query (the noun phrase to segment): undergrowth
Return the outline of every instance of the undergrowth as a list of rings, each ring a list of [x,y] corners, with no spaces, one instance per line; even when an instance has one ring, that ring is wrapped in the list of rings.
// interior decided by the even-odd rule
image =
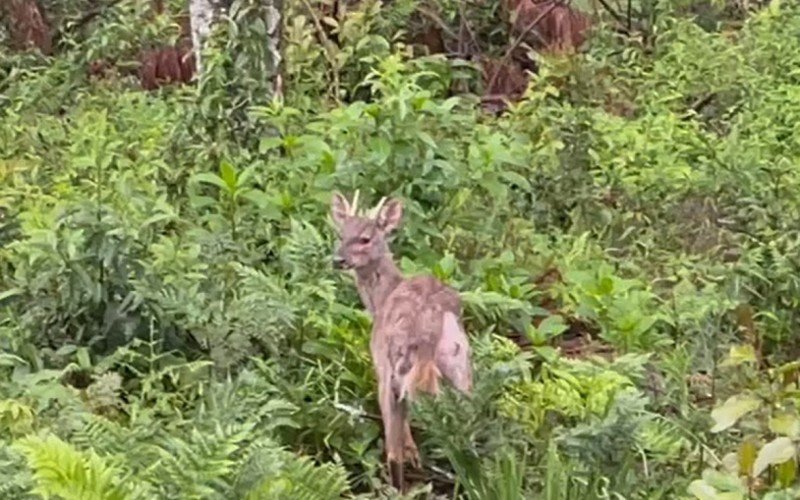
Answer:
[[[5,498],[283,498],[398,497],[386,485],[380,422],[369,350],[370,323],[350,279],[330,268],[333,234],[327,215],[331,191],[361,191],[365,203],[391,194],[404,198],[407,216],[392,248],[404,273],[430,272],[460,291],[475,364],[475,394],[467,399],[450,392],[415,405],[411,422],[425,463],[408,498],[792,498],[800,492],[797,477],[797,383],[800,214],[800,83],[800,7],[777,1],[748,15],[741,27],[703,23],[680,2],[656,2],[645,39],[616,34],[610,25],[597,25],[584,51],[572,57],[537,56],[537,72],[523,98],[498,117],[483,113],[473,95],[453,92],[458,82],[477,83],[467,61],[415,54],[401,35],[415,8],[407,3],[360,2],[339,19],[337,44],[320,47],[307,4],[287,2],[284,19],[285,93],[281,99],[261,95],[256,81],[232,90],[224,52],[203,84],[141,92],[134,77],[122,71],[89,78],[84,64],[98,54],[123,61],[138,44],[169,38],[173,26],[142,30],[123,23],[136,13],[125,0],[85,31],[65,29],[55,56],[0,52],[0,494]],[[469,10],[476,28],[489,33],[487,12]],[[65,23],[76,15],[66,3],[51,6]],[[441,2],[447,23],[458,17],[459,7]]]

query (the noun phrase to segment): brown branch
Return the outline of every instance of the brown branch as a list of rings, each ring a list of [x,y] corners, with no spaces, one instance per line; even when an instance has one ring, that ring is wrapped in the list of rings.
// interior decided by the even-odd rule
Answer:
[[[697,99],[689,106],[689,110],[680,118],[684,120],[689,120],[696,114],[702,111],[702,109],[709,105],[717,96],[717,94],[712,92]]]
[[[627,7],[627,30],[630,32],[632,28],[632,0],[628,0]]]
[[[461,20],[460,26],[459,41],[460,46],[462,42],[461,37],[461,31],[466,31],[475,50],[480,54],[480,46],[478,42],[475,34],[468,22],[466,14],[465,1],[461,0],[459,2],[459,13]]]
[[[512,53],[523,41],[527,34],[558,6],[564,6],[569,4],[569,0],[554,0],[549,7],[525,27],[507,50],[498,65],[487,86],[488,91],[492,89],[497,79],[502,68],[508,61]]]
[[[317,31],[317,35],[322,46],[325,58],[329,65],[333,83],[334,99],[338,104],[340,97],[340,87],[339,74],[336,65],[335,60],[329,52],[329,48],[330,40],[325,32],[320,20],[313,8],[307,0],[302,0],[302,3],[308,11]]]
[[[605,10],[623,27],[629,24],[608,2],[607,0],[598,0]]]
[[[430,20],[434,22],[441,30],[454,39],[458,39],[459,35],[452,31],[448,25],[435,13],[419,5],[416,10],[421,14],[426,17]]]

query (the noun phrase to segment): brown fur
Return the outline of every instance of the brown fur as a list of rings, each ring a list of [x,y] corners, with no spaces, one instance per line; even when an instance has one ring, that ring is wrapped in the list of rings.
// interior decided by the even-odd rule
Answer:
[[[334,258],[335,265],[355,271],[357,288],[364,304],[373,317],[373,323],[370,347],[378,381],[378,395],[384,429],[387,461],[392,483],[397,489],[404,490],[403,463],[408,460],[417,465],[419,459],[408,421],[408,404],[420,392],[438,395],[440,378],[444,377],[459,390],[466,393],[471,392],[472,380],[469,344],[460,321],[461,304],[458,293],[429,274],[405,279],[393,261],[386,239],[399,225],[402,214],[402,205],[399,200],[393,199],[384,204],[372,215],[358,214],[341,195],[335,193],[332,205],[332,215],[338,229],[341,241]]]

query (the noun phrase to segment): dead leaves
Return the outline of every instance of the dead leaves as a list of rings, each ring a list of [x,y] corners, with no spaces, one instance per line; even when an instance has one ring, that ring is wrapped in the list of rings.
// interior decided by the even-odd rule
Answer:
[[[511,33],[516,36],[509,46],[504,56],[498,60],[483,60],[484,88],[483,107],[495,112],[502,109],[504,101],[516,101],[523,95],[528,83],[528,76],[525,70],[532,69],[522,48],[523,43],[540,53],[551,54],[570,54],[575,52],[584,42],[591,23],[588,17],[561,0],[504,0],[503,5],[511,27]]]
[[[19,50],[26,50],[36,47],[42,54],[49,55],[52,51],[52,31],[45,17],[43,10],[36,0],[7,0],[2,10],[9,20],[8,24],[12,48]]]
[[[539,52],[556,52],[560,53],[574,51],[580,47],[584,42],[591,23],[588,17],[565,2],[556,0],[505,0],[504,4],[512,27],[512,34],[524,36],[527,44]]]

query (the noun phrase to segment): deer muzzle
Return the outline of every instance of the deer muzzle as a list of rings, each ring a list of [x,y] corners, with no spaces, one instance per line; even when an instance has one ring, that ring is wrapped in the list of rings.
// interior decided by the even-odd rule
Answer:
[[[349,267],[347,261],[337,253],[333,255],[332,261],[332,265],[334,269],[338,269],[341,270],[346,269]]]

